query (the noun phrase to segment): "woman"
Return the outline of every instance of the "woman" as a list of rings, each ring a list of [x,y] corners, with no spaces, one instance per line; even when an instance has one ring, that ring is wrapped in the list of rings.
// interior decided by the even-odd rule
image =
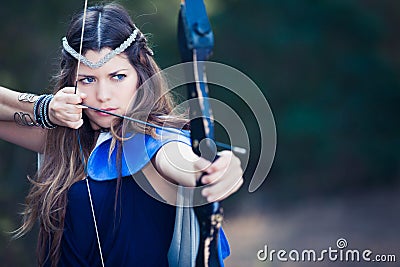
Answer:
[[[176,193],[174,185],[195,186],[202,173],[201,182],[209,185],[200,192],[210,202],[223,199],[238,190],[242,183],[242,171],[239,160],[230,152],[224,151],[216,162],[211,163],[199,158],[192,152],[187,138],[182,140],[176,133],[165,139],[158,138],[166,132],[138,124],[132,125],[128,134],[123,131],[123,120],[107,113],[86,108],[90,106],[120,115],[127,115],[144,119],[150,123],[181,129],[187,123],[180,116],[171,116],[173,103],[162,78],[157,77],[141,85],[159,71],[145,37],[134,25],[125,9],[115,3],[88,8],[86,17],[81,56],[80,49],[83,13],[76,15],[72,20],[63,43],[61,67],[54,95],[37,96],[21,93],[0,87],[0,138],[43,154],[40,167],[27,198],[27,206],[24,212],[23,224],[15,236],[20,236],[29,231],[38,219],[40,224],[38,243],[38,264],[44,266],[168,266],[172,256],[170,250],[174,237],[175,211]],[[147,152],[145,159],[139,156],[138,147]],[[123,147],[122,139],[134,146]],[[226,246],[223,233],[220,246]]]

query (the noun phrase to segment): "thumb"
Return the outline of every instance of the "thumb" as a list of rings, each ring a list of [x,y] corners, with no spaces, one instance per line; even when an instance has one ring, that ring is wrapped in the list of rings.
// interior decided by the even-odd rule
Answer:
[[[76,93],[82,100],[86,98],[87,98],[87,94],[82,92],[78,89],[77,89]]]
[[[80,92],[79,93],[79,97],[80,95],[81,99],[83,99],[87,98],[87,94]]]

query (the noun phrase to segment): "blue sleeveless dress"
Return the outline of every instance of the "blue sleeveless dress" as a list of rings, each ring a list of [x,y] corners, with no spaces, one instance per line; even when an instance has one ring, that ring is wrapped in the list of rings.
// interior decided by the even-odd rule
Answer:
[[[116,202],[116,180],[102,181],[89,180],[90,187],[105,266],[153,266],[168,267],[167,256],[171,241],[174,227],[175,207],[163,203],[152,198],[138,186],[132,177],[123,177]],[[59,266],[101,266],[101,261],[86,183],[86,181],[80,181],[72,186],[68,193],[68,203],[65,222],[65,228],[62,243],[61,259]]]
[[[183,266],[175,264],[169,264],[168,255],[174,235],[175,217],[177,208],[157,200],[148,194],[151,190],[151,195],[158,195],[148,182],[144,192],[142,182],[139,186],[136,181],[147,181],[141,169],[151,159],[161,146],[170,141],[180,141],[176,138],[169,138],[162,140],[158,140],[146,135],[138,135],[123,149],[135,152],[134,156],[122,157],[122,167],[121,172],[123,176],[116,199],[117,180],[118,172],[111,162],[115,162],[117,154],[113,152],[109,159],[107,151],[110,145],[110,138],[100,138],[94,150],[88,160],[88,179],[105,267],[127,266],[154,267]],[[92,267],[101,266],[101,260],[90,203],[86,180],[82,180],[72,185],[68,192],[68,199],[61,248],[61,257],[58,266],[88,266]],[[229,246],[223,231],[221,231],[220,246],[220,261],[229,255]],[[188,139],[182,142],[188,143]]]

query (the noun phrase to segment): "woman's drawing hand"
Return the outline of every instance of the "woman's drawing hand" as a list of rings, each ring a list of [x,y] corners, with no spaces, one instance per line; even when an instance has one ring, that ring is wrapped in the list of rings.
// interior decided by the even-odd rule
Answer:
[[[243,183],[243,170],[242,170],[239,158],[230,151],[223,151],[218,154],[219,158],[212,163],[202,158],[195,163],[196,167],[205,174],[201,178],[201,182],[205,185],[209,185],[202,189],[202,195],[207,198],[207,201],[211,202],[223,200],[235,192],[240,188]]]
[[[75,94],[75,87],[65,87],[57,92],[54,97],[50,103],[49,108],[49,114],[51,122],[58,125],[76,129],[80,128],[83,124],[82,111],[84,107],[79,105],[86,98],[86,94],[78,92]]]

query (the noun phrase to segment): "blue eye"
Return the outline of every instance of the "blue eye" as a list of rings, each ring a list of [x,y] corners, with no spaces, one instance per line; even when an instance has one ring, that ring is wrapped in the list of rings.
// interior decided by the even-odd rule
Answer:
[[[113,79],[118,81],[122,81],[126,76],[125,74],[117,74],[112,77]]]
[[[95,82],[95,78],[91,77],[86,77],[79,80],[79,81],[84,84],[90,84]]]

